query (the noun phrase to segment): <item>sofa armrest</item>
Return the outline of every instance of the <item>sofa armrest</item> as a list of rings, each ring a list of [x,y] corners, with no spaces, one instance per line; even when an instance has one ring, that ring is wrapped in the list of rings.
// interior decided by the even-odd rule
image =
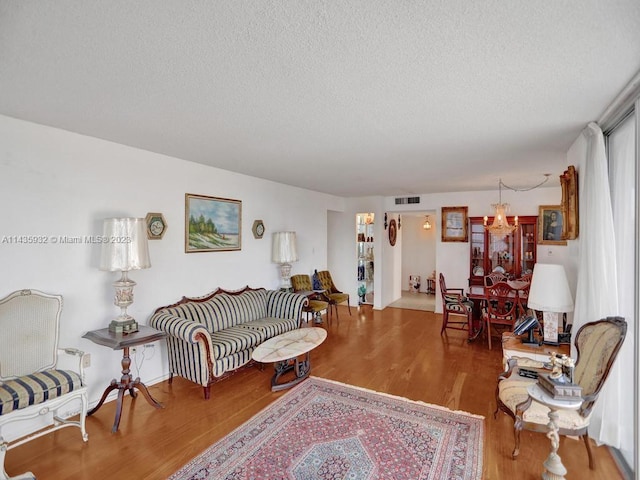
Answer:
[[[302,317],[303,308],[308,305],[309,301],[307,296],[289,292],[270,290],[267,293],[267,316],[275,318],[288,319],[294,319],[300,321]]]
[[[163,312],[157,312],[149,319],[149,325],[161,331],[165,332],[170,336],[179,339],[188,343],[196,343],[203,338],[208,343],[210,348],[211,343],[210,334],[203,325],[193,321],[178,317],[169,313]]]

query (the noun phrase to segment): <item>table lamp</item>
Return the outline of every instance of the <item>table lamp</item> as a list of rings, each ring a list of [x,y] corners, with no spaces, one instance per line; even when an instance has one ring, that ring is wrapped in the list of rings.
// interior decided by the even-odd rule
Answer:
[[[138,331],[138,324],[134,318],[127,314],[127,307],[133,303],[133,289],[136,283],[128,278],[128,272],[132,270],[145,269],[151,266],[148,249],[145,220],[141,218],[109,218],[104,220],[102,250],[101,255],[100,270],[107,271],[121,271],[121,278],[113,284],[115,291],[114,304],[122,309],[119,316],[113,320],[109,326],[109,331],[116,333],[132,333]]]
[[[526,307],[543,312],[544,328],[544,343],[558,345],[559,314],[573,311],[573,300],[563,265],[535,263]]]
[[[281,289],[289,291],[292,288],[290,279],[291,267],[290,262],[297,261],[298,257],[295,232],[277,232],[273,234],[272,255],[272,262],[280,264],[280,271],[282,282]]]

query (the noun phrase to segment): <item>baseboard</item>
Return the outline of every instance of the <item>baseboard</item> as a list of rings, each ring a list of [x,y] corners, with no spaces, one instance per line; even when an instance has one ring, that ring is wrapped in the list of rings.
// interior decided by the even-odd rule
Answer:
[[[620,472],[625,480],[633,480],[637,478],[634,472],[629,465],[623,456],[619,449],[612,447],[608,447],[611,454],[615,462],[618,467]]]

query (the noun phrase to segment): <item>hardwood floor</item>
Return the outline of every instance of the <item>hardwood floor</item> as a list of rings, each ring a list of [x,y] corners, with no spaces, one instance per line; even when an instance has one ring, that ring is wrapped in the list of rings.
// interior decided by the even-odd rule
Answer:
[[[430,312],[390,308],[374,312],[370,307],[352,308],[353,316],[349,316],[346,307],[340,307],[340,324],[334,320],[327,328],[329,335],[326,341],[312,353],[312,375],[485,416],[484,479],[540,479],[543,464],[551,445],[545,435],[523,431],[519,460],[511,460],[513,445],[513,421],[501,412],[494,420],[496,375],[501,371],[501,349],[489,351],[484,339],[468,345],[465,332],[452,331],[440,336],[441,316]],[[115,411],[115,402],[106,403],[94,416],[87,418],[89,442],[84,445],[76,428],[67,428],[8,451],[5,469],[12,475],[30,470],[40,479],[164,479],[220,438],[236,428],[285,392],[271,393],[269,386],[272,367],[246,369],[213,386],[210,400],[204,401],[201,387],[177,377],[171,386],[166,381],[150,387],[151,394],[166,406],[157,411],[141,396],[133,400],[127,395],[119,431],[115,434],[110,433]],[[593,447],[597,468],[589,471],[586,450],[582,441],[562,437],[559,453],[568,470],[567,479],[608,480],[623,478],[606,447]]]

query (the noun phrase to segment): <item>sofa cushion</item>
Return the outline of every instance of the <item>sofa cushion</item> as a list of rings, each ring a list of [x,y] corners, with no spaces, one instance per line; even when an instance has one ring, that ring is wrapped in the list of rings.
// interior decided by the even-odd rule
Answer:
[[[19,377],[6,381],[0,382],[0,415],[59,397],[82,387],[82,382],[80,376],[75,372],[64,370],[49,369],[44,371]]]
[[[219,359],[243,350],[251,349],[258,345],[266,339],[264,332],[258,329],[244,328],[246,327],[238,325],[215,332],[211,333],[211,341],[214,357]]]
[[[265,336],[265,340],[277,335],[296,329],[298,326],[298,320],[290,319],[285,319],[268,317],[239,325],[240,327],[248,329],[260,331]]]

